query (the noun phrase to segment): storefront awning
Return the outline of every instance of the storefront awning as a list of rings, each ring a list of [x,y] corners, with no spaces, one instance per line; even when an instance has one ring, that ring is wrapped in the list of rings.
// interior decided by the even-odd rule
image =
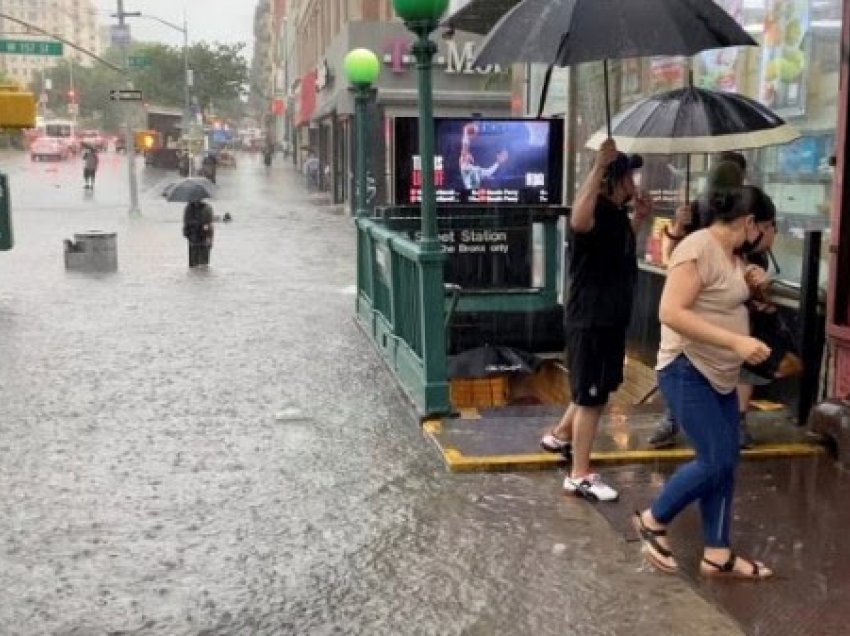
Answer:
[[[295,119],[295,126],[301,126],[309,123],[313,116],[316,106],[317,97],[316,92],[316,86],[317,72],[313,71],[303,76],[301,83],[300,100],[298,113]]]

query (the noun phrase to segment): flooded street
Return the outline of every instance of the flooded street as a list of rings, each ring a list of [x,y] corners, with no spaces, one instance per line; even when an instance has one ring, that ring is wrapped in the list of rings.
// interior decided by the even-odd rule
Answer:
[[[563,498],[557,473],[457,476],[446,473],[392,379],[353,322],[355,248],[351,220],[318,207],[305,195],[301,178],[279,158],[269,174],[258,156],[240,155],[238,170],[220,169],[215,214],[231,213],[234,222],[217,225],[210,270],[190,271],[181,230],[182,205],[165,203],[159,194],[172,175],[140,167],[143,215],[129,219],[123,157],[104,154],[95,192],[84,194],[79,160],[56,164],[31,163],[24,153],[1,153],[0,167],[10,175],[16,247],[0,257],[0,634],[187,634],[581,634],[736,634],[735,623],[693,593],[684,580],[646,572],[635,544],[627,544],[588,503]],[[64,271],[62,240],[87,229],[118,232],[118,273],[90,276]]]

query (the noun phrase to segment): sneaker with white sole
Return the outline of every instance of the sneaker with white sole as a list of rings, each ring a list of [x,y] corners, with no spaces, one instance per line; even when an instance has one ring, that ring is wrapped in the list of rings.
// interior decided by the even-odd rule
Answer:
[[[559,453],[568,456],[571,454],[571,442],[562,440],[558,438],[551,432],[546,434],[541,438],[540,445],[543,450],[552,453]]]
[[[586,498],[591,501],[611,502],[617,500],[619,496],[618,492],[604,482],[599,474],[593,473],[580,478],[573,478],[568,475],[564,480],[563,487],[565,492]]]

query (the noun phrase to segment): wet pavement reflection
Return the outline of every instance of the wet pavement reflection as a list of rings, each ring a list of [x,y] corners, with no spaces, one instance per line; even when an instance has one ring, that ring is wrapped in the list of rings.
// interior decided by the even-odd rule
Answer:
[[[129,219],[123,158],[104,155],[94,194],[84,194],[80,163],[34,164],[22,153],[2,153],[0,167],[11,177],[17,245],[0,256],[0,557],[0,634],[582,634],[735,634],[735,624],[681,581],[647,572],[633,545],[628,544],[585,502],[563,499],[558,475],[447,475],[395,385],[353,323],[354,243],[350,220],[313,206],[296,173],[279,161],[268,174],[257,156],[241,155],[238,170],[220,170],[216,214],[231,212],[233,223],[218,225],[210,270],[189,271],[179,205],[165,203],[158,193],[173,176],[140,166],[143,217]],[[119,272],[97,276],[64,272],[61,242],[79,230],[117,231]]]

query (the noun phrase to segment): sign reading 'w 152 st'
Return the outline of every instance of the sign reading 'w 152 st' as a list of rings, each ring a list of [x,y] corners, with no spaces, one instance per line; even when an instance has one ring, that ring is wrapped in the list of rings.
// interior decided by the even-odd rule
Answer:
[[[50,41],[22,40],[0,39],[0,54],[43,56],[59,57],[63,55],[64,51],[63,43]]]

